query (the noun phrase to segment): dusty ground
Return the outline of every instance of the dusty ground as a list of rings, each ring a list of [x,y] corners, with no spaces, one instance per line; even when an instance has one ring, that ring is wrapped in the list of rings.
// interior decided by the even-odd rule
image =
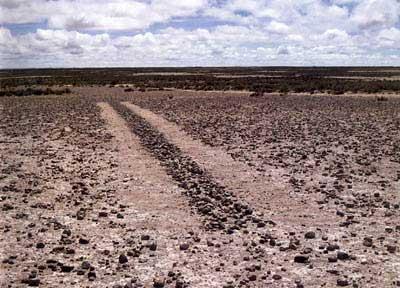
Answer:
[[[74,95],[63,97],[0,98],[0,221],[1,287],[326,287],[400,287],[399,219],[400,189],[400,101],[395,98],[379,104],[374,97],[271,96],[253,99],[247,93],[233,93],[174,91],[143,93],[124,93],[122,88],[74,88]]]

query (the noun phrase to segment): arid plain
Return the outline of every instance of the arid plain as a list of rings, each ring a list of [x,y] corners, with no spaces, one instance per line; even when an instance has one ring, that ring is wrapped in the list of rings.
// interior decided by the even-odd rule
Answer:
[[[1,287],[378,287],[400,287],[400,124],[399,69],[291,69],[227,69],[204,69],[106,70],[3,71],[0,104],[0,223]]]

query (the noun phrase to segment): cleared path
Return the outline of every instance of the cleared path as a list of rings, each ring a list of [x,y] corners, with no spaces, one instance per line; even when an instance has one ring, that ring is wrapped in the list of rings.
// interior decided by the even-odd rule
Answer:
[[[112,151],[119,163],[117,172],[113,177],[118,188],[118,198],[137,211],[129,219],[126,229],[143,230],[142,234],[150,234],[157,242],[157,257],[150,258],[145,268],[139,272],[142,279],[148,279],[147,287],[152,287],[152,280],[155,275],[164,275],[167,271],[179,269],[191,283],[195,287],[222,287],[233,274],[238,273],[239,266],[230,267],[227,271],[216,274],[213,265],[208,265],[209,259],[220,257],[226,261],[232,260],[232,254],[239,260],[245,252],[242,243],[242,239],[238,238],[233,242],[228,240],[228,236],[222,235],[217,232],[208,232],[203,229],[203,224],[196,214],[191,213],[191,209],[182,193],[173,180],[166,173],[157,160],[150,155],[141,145],[137,136],[131,132],[124,119],[107,103],[102,102],[98,104],[101,109],[101,115],[114,139],[115,151]],[[228,244],[218,249],[208,249],[205,239],[217,239],[217,237]],[[188,243],[202,248],[196,253],[180,251],[179,246],[183,243]],[[201,242],[195,243],[192,238],[198,238]],[[137,264],[137,269],[144,265]]]
[[[283,170],[275,170],[264,173],[258,172],[242,162],[236,161],[222,148],[207,146],[200,141],[193,138],[175,124],[156,114],[149,110],[128,102],[123,102],[130,110],[143,118],[162,133],[172,143],[178,147],[186,154],[193,158],[202,168],[210,172],[217,181],[243,199],[258,211],[262,211],[273,220],[284,226],[290,226],[296,223],[308,225],[312,224],[312,220],[313,216],[320,218],[322,212],[316,203],[309,203],[305,206],[301,195],[290,195],[291,189],[282,176],[287,172]],[[324,218],[327,222],[332,220],[331,213],[328,213]],[[308,217],[301,217],[304,215],[308,215]]]
[[[120,197],[123,197],[137,206],[151,214],[156,214],[157,216],[153,223],[144,223],[144,227],[151,227],[156,225],[158,229],[161,224],[170,226],[169,223],[180,220],[181,226],[189,221],[195,221],[195,223],[189,223],[189,225],[200,225],[189,215],[187,215],[190,210],[180,198],[180,193],[179,189],[162,168],[157,160],[151,157],[140,144],[140,140],[132,133],[125,122],[109,104],[103,102],[98,104],[102,110],[102,118],[105,119],[109,130],[115,138],[115,149],[119,152],[115,154],[120,164],[119,169],[119,175],[112,175],[117,179],[123,179],[125,187],[132,186],[128,193],[121,193]],[[164,219],[158,219],[158,218],[168,214],[168,218]],[[173,227],[168,227],[168,229],[173,229]]]
[[[200,165],[206,170],[210,172],[217,181],[230,189],[234,189],[236,193],[240,192],[241,196],[248,196],[257,197],[256,205],[262,205],[269,202],[265,201],[270,198],[273,191],[278,191],[286,188],[278,179],[279,175],[272,175],[268,177],[255,171],[251,171],[248,166],[243,163],[233,160],[232,157],[223,150],[219,148],[207,146],[200,141],[194,139],[175,124],[152,112],[130,103],[124,102],[124,104],[135,113],[142,117],[158,130],[172,143],[181,149],[185,154],[189,155]],[[268,195],[261,192],[268,192]]]

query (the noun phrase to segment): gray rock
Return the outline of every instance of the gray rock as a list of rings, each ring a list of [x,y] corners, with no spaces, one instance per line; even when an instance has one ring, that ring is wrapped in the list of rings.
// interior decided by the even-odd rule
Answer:
[[[350,258],[349,254],[343,251],[338,251],[337,254],[337,258],[340,260],[349,260]]]
[[[181,251],[184,251],[189,249],[189,244],[187,243],[181,243],[179,247]]]
[[[346,279],[338,279],[337,282],[337,286],[342,287],[349,286],[350,284],[348,280]]]
[[[119,256],[119,262],[120,264],[124,264],[128,262],[128,259],[126,255],[122,254]]]
[[[294,262],[299,263],[308,263],[309,261],[309,257],[304,255],[298,255],[294,257]]]
[[[306,233],[304,234],[306,235],[304,235],[306,239],[313,239],[317,236],[316,235],[314,231],[310,231]]]
[[[153,287],[156,288],[163,288],[165,285],[165,279],[162,277],[157,277],[153,279]]]

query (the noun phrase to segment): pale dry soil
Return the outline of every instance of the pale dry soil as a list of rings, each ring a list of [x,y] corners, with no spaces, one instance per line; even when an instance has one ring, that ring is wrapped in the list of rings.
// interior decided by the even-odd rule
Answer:
[[[243,242],[240,238],[233,241],[228,237],[205,231],[202,227],[201,219],[192,213],[180,190],[166,174],[155,159],[150,156],[140,145],[139,140],[129,130],[124,121],[109,104],[101,102],[102,116],[107,122],[109,129],[115,137],[119,164],[120,162],[120,174],[114,175],[115,179],[123,179],[127,187],[131,186],[130,190],[123,189],[117,194],[119,199],[124,203],[132,203],[137,211],[142,214],[138,219],[130,219],[132,227],[143,229],[154,235],[160,246],[155,265],[159,275],[163,275],[171,265],[177,264],[193,287],[203,287],[220,286],[232,279],[231,275],[239,272],[239,268],[227,267],[227,271],[214,276],[213,271],[220,261],[227,262],[246,254],[243,247]],[[192,237],[184,238],[190,232],[201,241],[197,244],[199,251],[195,254],[181,252],[178,248],[181,243],[192,243]],[[223,247],[208,249],[206,241],[214,242],[218,238],[216,244],[220,241],[224,242]],[[151,279],[155,272],[145,268],[143,278]],[[207,263],[209,259],[220,258],[214,263]],[[149,281],[149,288],[153,282]],[[134,179],[134,184],[129,182]]]
[[[123,90],[119,88],[82,87],[74,91],[84,97],[98,97],[97,114],[86,117],[77,113],[63,115],[64,119],[51,121],[45,117],[32,113],[16,122],[5,119],[3,111],[10,108],[6,102],[0,105],[0,123],[7,123],[0,127],[0,229],[1,287],[25,287],[33,283],[25,279],[40,279],[40,287],[152,287],[159,283],[166,287],[300,287],[336,287],[341,279],[360,287],[396,287],[400,280],[400,260],[398,238],[399,214],[388,216],[378,209],[361,218],[354,212],[357,222],[348,227],[339,225],[344,219],[335,213],[336,206],[320,207],[313,195],[291,193],[284,178],[287,173],[282,167],[261,172],[232,158],[223,148],[207,146],[161,116],[126,101],[136,93],[120,99],[130,110],[144,119],[165,136],[167,140],[196,162],[219,183],[273,223],[265,228],[275,241],[261,244],[260,231],[253,227],[229,235],[221,231],[205,230],[203,219],[189,204],[184,192],[140,141],[117,112],[107,102],[107,96],[119,97]],[[42,129],[36,134],[25,133],[10,136],[10,126],[17,130],[29,123],[39,123]],[[351,255],[351,259],[330,262],[327,257],[336,255],[338,249]],[[364,237],[374,235],[374,247],[363,246]],[[308,256],[308,263],[294,263],[294,256],[303,255]],[[68,126],[73,117],[82,118],[81,127]],[[168,91],[178,97],[202,92]],[[305,239],[305,232],[315,232],[315,238]],[[398,248],[393,254],[387,251],[388,244]],[[341,248],[327,251],[326,246],[336,244]],[[127,256],[127,263],[120,263],[120,255]],[[181,244],[188,244],[188,249],[181,249]],[[89,268],[83,268],[85,262],[90,262]],[[86,245],[80,239],[89,240]],[[80,219],[80,211],[85,211]]]
[[[364,219],[354,225],[350,229],[339,225],[342,219],[335,213],[337,208],[333,206],[323,209],[318,204],[318,199],[310,199],[310,195],[298,193],[294,195],[289,194],[291,190],[283,180],[287,172],[282,168],[270,170],[264,173],[257,171],[246,165],[232,159],[230,155],[218,147],[210,147],[192,138],[175,124],[168,121],[156,114],[131,103],[125,102],[124,104],[137,114],[144,118],[153,126],[165,135],[170,142],[175,144],[185,153],[189,155],[206,170],[211,172],[214,177],[223,185],[247,201],[253,207],[262,212],[278,224],[270,230],[283,239],[287,238],[287,232],[302,234],[307,231],[316,231],[326,241],[306,241],[303,246],[317,250],[325,245],[320,242],[338,243],[342,250],[352,252],[357,261],[353,262],[326,263],[323,255],[317,256],[313,264],[313,269],[307,271],[295,266],[288,269],[307,281],[304,282],[313,287],[317,287],[323,284],[319,279],[323,275],[325,281],[331,277],[330,273],[341,275],[340,271],[352,271],[352,276],[356,279],[366,278],[369,286],[374,287],[373,282],[379,283],[383,281],[387,287],[393,285],[393,281],[399,273],[399,256],[391,256],[384,252],[381,257],[372,253],[367,253],[362,243],[364,238],[360,235],[372,235],[380,233],[387,243],[397,243],[395,235],[388,235],[383,231],[376,231],[379,222],[391,227],[396,226],[396,217],[388,218],[380,212],[371,214],[377,221]],[[371,273],[379,275],[378,279],[374,277],[370,277]],[[329,285],[336,286],[332,278]],[[290,253],[286,252],[284,257],[290,257]],[[385,263],[381,267],[379,263]]]

